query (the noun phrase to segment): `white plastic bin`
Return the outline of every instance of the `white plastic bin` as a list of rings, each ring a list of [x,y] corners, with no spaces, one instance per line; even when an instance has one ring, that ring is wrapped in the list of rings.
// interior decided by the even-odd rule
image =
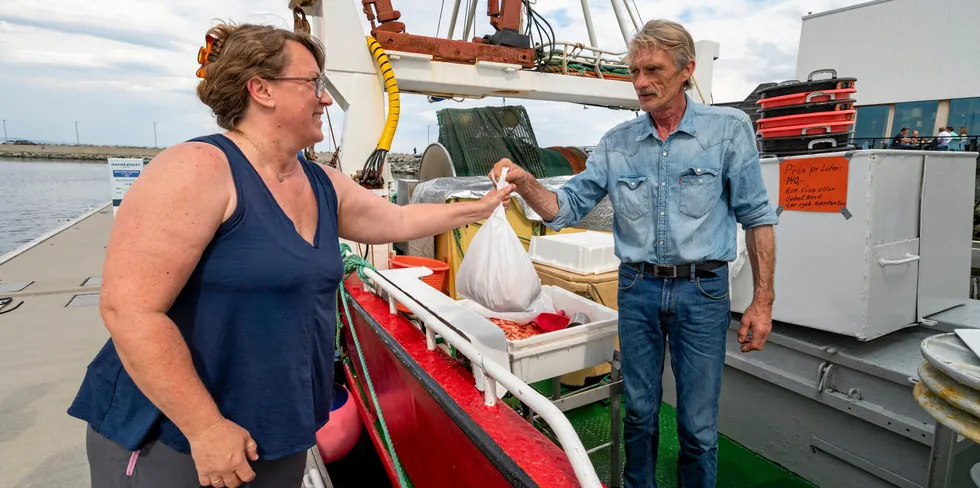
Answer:
[[[529,254],[532,261],[579,274],[599,274],[617,270],[620,263],[614,252],[614,239],[612,234],[602,232],[587,231],[583,232],[542,236],[533,236],[530,243]]]
[[[585,313],[593,320],[589,323],[538,335],[518,341],[507,341],[512,373],[523,381],[529,383],[557,377],[611,361],[613,357],[618,329],[618,312],[559,287],[544,285],[541,291],[550,295],[557,310],[563,310],[570,316],[576,313]]]

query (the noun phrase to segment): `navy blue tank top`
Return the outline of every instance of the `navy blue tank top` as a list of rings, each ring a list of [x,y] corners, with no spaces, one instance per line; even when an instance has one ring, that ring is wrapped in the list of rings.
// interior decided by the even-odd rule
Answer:
[[[240,149],[228,138],[217,134],[192,140],[218,146],[227,156],[237,193],[237,205],[231,217],[222,223],[168,313],[188,345],[197,372],[223,415],[248,431],[256,441],[261,459],[272,460],[296,453],[315,445],[315,433],[327,422],[332,401],[336,290],[343,275],[338,236],[338,203],[334,188],[324,170],[300,158],[300,163],[311,184],[318,204],[318,221],[313,246],[303,239]],[[155,439],[181,452],[189,452],[189,442],[170,420],[146,398],[126,372],[110,339],[92,361],[68,413],[87,422],[95,431],[132,451]]]

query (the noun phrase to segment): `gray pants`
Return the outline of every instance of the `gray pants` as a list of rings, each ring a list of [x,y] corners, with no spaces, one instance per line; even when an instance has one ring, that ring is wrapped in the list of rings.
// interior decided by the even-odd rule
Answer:
[[[191,455],[178,452],[154,440],[135,453],[104,437],[89,428],[86,439],[87,454],[90,466],[92,488],[199,488],[197,472]],[[256,475],[254,481],[240,485],[245,488],[301,488],[306,464],[306,451],[285,458],[269,461],[248,461]]]

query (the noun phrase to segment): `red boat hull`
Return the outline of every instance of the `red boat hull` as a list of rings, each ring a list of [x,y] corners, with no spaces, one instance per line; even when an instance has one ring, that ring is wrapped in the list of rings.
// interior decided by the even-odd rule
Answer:
[[[579,486],[564,452],[501,401],[494,408],[484,405],[483,394],[475,388],[472,373],[441,352],[427,350],[425,336],[401,315],[390,315],[387,301],[363,290],[355,276],[345,284],[352,299],[349,303],[352,323],[345,323],[344,337],[354,368],[345,368],[352,391],[365,424],[394,485],[398,487],[393,462],[382,439],[382,433],[375,422],[376,418],[351,331],[355,330],[397,455],[414,487],[478,486],[482,487],[521,486],[571,487]]]

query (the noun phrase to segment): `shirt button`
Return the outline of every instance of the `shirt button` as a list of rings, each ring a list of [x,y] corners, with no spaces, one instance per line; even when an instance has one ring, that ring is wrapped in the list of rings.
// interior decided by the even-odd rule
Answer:
[[[701,169],[699,168],[697,168],[696,171],[696,173],[700,174],[701,173]]]
[[[662,240],[658,242],[660,243],[658,244],[661,244],[662,246],[663,242]]]
[[[668,154],[665,150],[663,153],[663,156],[667,156]]]
[[[662,216],[665,215],[665,212],[660,212],[661,217]]]
[[[703,182],[703,180],[699,178],[698,182],[701,183]]]
[[[662,186],[665,186],[666,184],[666,182],[662,182]]]

